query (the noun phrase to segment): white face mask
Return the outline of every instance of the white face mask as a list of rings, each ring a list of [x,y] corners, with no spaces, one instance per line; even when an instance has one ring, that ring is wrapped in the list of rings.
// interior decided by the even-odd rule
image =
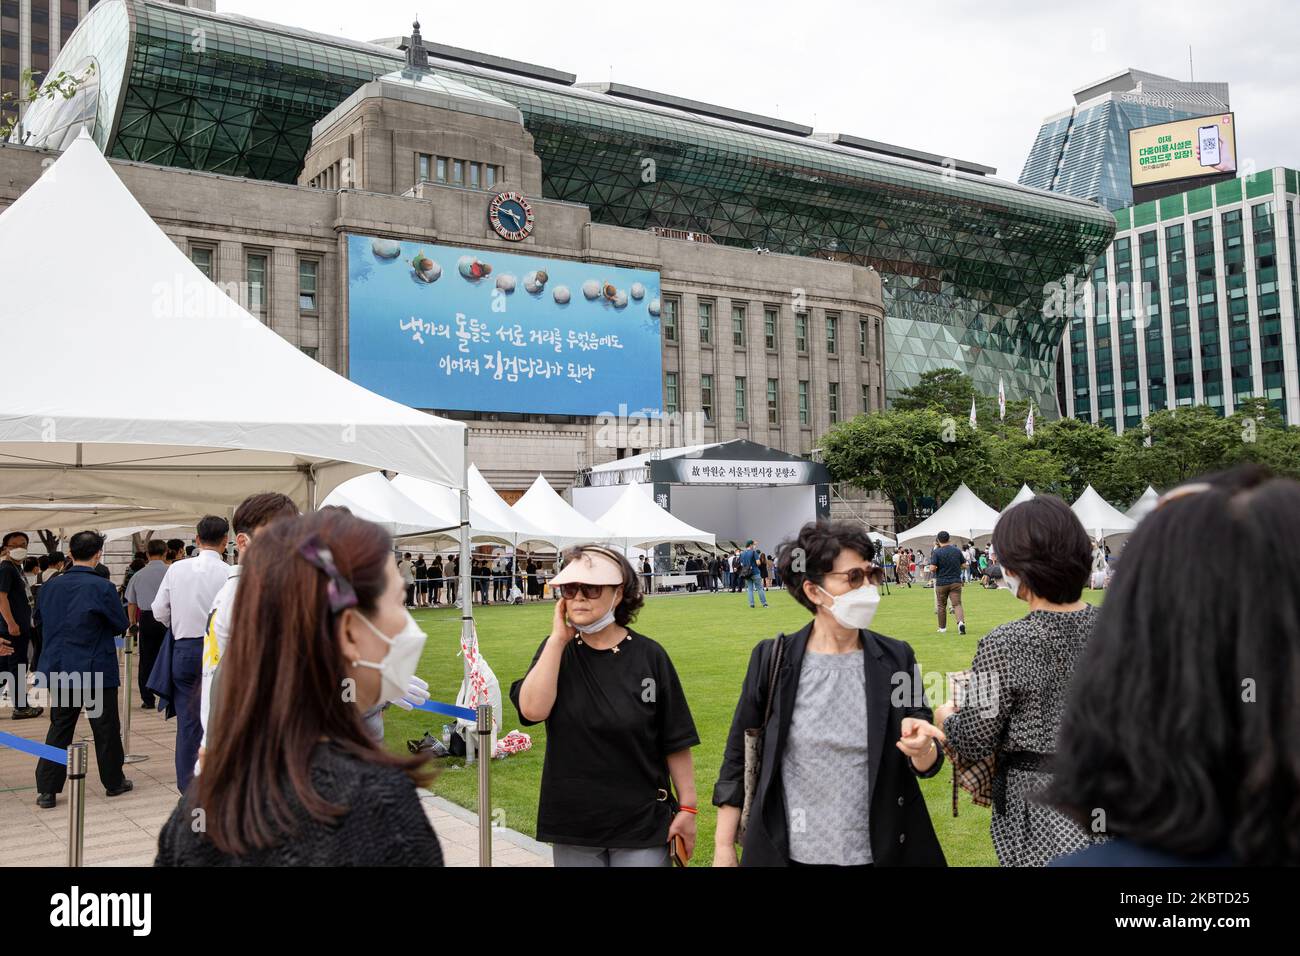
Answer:
[[[392,637],[387,636],[363,614],[358,613],[360,618],[373,632],[391,647],[382,661],[378,663],[360,660],[355,662],[356,666],[366,667],[380,671],[382,682],[380,702],[389,702],[401,697],[406,693],[417,668],[427,637],[409,611],[405,612],[406,624],[398,634]]]
[[[15,548],[8,551],[8,556],[12,561],[21,562],[27,557],[28,552],[26,548]]]
[[[1004,568],[1003,571],[1003,580],[1008,590],[1012,593],[1013,597],[1019,597],[1020,580]]]
[[[873,584],[864,584],[858,588],[837,596],[832,595],[823,588],[819,588],[833,600],[827,608],[838,623],[845,628],[860,630],[868,628],[872,622],[880,601],[879,589]]]

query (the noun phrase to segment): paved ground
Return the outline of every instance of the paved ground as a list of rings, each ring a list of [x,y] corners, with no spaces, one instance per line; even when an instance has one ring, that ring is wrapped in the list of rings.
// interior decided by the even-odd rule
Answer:
[[[89,745],[90,767],[86,788],[84,863],[90,866],[148,866],[154,862],[158,832],[180,798],[175,786],[174,757],[175,722],[166,722],[157,712],[142,710],[137,696],[132,705],[129,752],[150,758],[126,767],[126,774],[135,784],[132,792],[108,799],[98,778],[89,724],[84,715],[78,725],[77,739],[85,738]],[[69,817],[68,788],[60,795],[55,810],[37,809],[34,775],[37,758],[0,745],[0,866],[66,866]],[[478,861],[477,814],[422,791],[422,803],[443,847],[447,866],[476,866]],[[493,828],[493,863],[497,866],[551,866],[551,848],[513,830]],[[48,713],[38,718],[14,721],[8,703],[0,709],[0,731],[42,742],[49,727]]]

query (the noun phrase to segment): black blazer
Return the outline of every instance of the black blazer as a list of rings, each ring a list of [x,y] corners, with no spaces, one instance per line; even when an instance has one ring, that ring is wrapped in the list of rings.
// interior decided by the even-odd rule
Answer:
[[[861,631],[866,675],[870,777],[870,835],[875,866],[946,866],[917,778],[937,775],[943,763],[943,751],[928,772],[918,773],[896,745],[904,716],[933,720],[933,713],[924,698],[919,667],[909,644],[867,630]],[[761,642],[754,648],[731,727],[713,800],[714,806],[744,806],[744,731],[761,724],[775,639],[784,641],[784,655],[778,678],[778,691],[764,738],[761,772],[743,844],[742,866],[789,866],[787,821],[780,773],[805,651],[812,622],[796,633]],[[906,684],[895,675],[906,675]]]

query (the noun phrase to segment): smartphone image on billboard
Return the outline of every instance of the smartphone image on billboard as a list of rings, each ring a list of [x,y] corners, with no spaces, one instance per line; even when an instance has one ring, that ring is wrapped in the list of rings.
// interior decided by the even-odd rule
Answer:
[[[1203,167],[1212,167],[1220,164],[1220,145],[1218,125],[1209,125],[1198,128],[1199,150],[1199,164]]]

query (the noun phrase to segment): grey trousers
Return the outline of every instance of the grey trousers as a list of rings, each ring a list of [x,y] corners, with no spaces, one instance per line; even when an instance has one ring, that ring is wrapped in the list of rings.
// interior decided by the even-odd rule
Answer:
[[[557,843],[553,846],[553,866],[558,867],[665,867],[670,865],[667,846],[646,848],[601,848]]]

